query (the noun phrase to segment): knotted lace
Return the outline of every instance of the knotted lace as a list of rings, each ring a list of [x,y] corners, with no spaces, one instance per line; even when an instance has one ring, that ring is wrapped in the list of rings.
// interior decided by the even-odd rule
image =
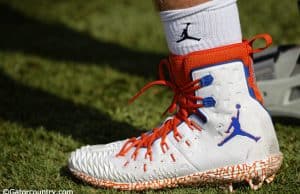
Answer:
[[[121,149],[117,155],[118,156],[125,156],[128,151],[135,146],[135,150],[132,155],[133,160],[134,158],[135,160],[139,152],[140,148],[147,148],[145,158],[149,157],[150,160],[152,160],[152,145],[157,138],[161,138],[160,144],[161,148],[164,153],[169,148],[166,142],[165,142],[167,134],[172,131],[174,137],[178,142],[182,138],[181,134],[178,132],[177,125],[184,121],[191,130],[198,129],[196,130],[201,130],[201,127],[187,117],[191,114],[200,114],[196,109],[203,107],[203,103],[199,103],[199,101],[203,101],[203,98],[194,95],[194,92],[202,87],[203,83],[200,79],[195,80],[188,83],[181,87],[177,85],[174,81],[167,81],[164,76],[163,68],[164,64],[168,68],[170,67],[170,63],[167,59],[160,61],[159,68],[159,80],[151,82],[147,84],[135,95],[130,99],[130,103],[136,99],[143,93],[150,88],[156,85],[160,85],[169,87],[174,93],[172,101],[170,105],[163,114],[164,116],[167,112],[172,113],[176,112],[171,119],[167,119],[162,125],[158,127],[153,129],[150,133],[144,133],[138,138],[134,137],[126,141]]]
[[[197,129],[201,131],[201,127],[197,125],[194,121],[189,119],[189,115],[194,114],[202,117],[197,108],[215,106],[215,100],[211,97],[202,98],[194,95],[195,91],[212,83],[213,78],[209,75],[190,82],[179,87],[174,80],[168,81],[165,79],[163,69],[165,65],[170,71],[171,61],[164,59],[159,65],[159,80],[148,83],[129,101],[132,102],[144,92],[155,85],[160,85],[169,87],[174,93],[174,95],[171,104],[163,114],[176,112],[171,119],[167,119],[162,125],[154,129],[148,133],[144,133],[138,138],[134,137],[126,141],[117,156],[125,156],[128,151],[135,146],[135,150],[131,156],[135,160],[139,152],[140,148],[146,148],[145,158],[149,157],[152,161],[152,145],[156,139],[161,138],[160,147],[164,153],[168,147],[166,143],[166,137],[169,132],[173,131],[173,136],[178,142],[182,137],[178,131],[177,126],[184,121],[191,130]],[[272,42],[271,36],[267,34],[258,34],[250,40],[244,40],[243,44],[247,46],[248,50],[248,54],[251,54],[259,52],[269,47]],[[253,43],[258,39],[263,39],[265,42],[265,46],[260,48],[253,48]],[[253,69],[250,69],[250,78],[249,83],[252,88],[256,89],[256,86],[253,80]]]

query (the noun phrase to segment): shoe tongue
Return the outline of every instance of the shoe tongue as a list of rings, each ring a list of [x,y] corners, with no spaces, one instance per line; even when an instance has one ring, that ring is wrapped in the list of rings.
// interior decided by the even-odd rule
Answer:
[[[175,83],[176,83],[177,86],[182,87],[184,86],[191,81],[190,74],[189,76],[190,72],[189,66],[185,64],[185,58],[183,57],[176,56],[172,56],[169,58],[171,63],[169,67],[169,71],[171,80]]]

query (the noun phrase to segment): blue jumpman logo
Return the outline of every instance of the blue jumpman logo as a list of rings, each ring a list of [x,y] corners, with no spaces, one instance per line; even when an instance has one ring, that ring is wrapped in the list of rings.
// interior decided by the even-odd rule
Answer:
[[[241,105],[239,104],[236,105],[237,112],[237,116],[231,118],[232,121],[227,130],[225,133],[229,133],[231,128],[233,128],[233,130],[231,134],[226,137],[223,141],[218,144],[218,146],[221,146],[231,139],[237,135],[244,136],[249,138],[252,139],[257,142],[261,137],[256,137],[250,134],[242,129],[241,130],[241,126],[239,120],[240,111],[239,110],[241,107]]]

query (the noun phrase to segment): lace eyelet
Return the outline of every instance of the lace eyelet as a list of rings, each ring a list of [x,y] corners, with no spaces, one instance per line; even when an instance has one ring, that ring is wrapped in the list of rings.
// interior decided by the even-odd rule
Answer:
[[[202,103],[204,107],[214,107],[216,103],[215,99],[212,97],[206,97],[202,99]]]
[[[214,79],[212,75],[208,74],[210,75],[207,75],[203,77],[200,79],[200,83],[201,87],[205,87],[211,85]]]

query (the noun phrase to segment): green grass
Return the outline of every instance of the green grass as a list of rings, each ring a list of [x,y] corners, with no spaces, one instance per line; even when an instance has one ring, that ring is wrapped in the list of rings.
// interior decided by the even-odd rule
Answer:
[[[155,79],[157,66],[159,59],[168,54],[160,21],[150,1],[126,0],[92,0],[88,1],[76,0],[45,0],[41,1],[31,0],[0,0],[0,188],[31,189],[71,189],[76,193],[117,193],[115,191],[96,189],[73,178],[66,168],[67,159],[71,151],[83,145],[104,143],[138,134],[143,130],[153,127],[161,120],[160,115],[170,101],[170,94],[159,88],[147,93],[129,107],[126,102],[140,87],[150,80]],[[300,43],[300,33],[299,16],[296,6],[296,1],[254,0],[239,2],[242,25],[245,37],[250,37],[256,33],[269,32],[274,38],[276,44],[291,43]],[[276,121],[276,128],[281,148],[285,157],[283,165],[274,183],[263,187],[258,193],[298,193],[300,185],[300,141],[300,126],[289,122]],[[163,193],[219,193],[223,191],[214,187],[201,187],[199,188],[181,188],[159,191]],[[238,189],[238,193],[252,192],[247,186],[241,185]]]

